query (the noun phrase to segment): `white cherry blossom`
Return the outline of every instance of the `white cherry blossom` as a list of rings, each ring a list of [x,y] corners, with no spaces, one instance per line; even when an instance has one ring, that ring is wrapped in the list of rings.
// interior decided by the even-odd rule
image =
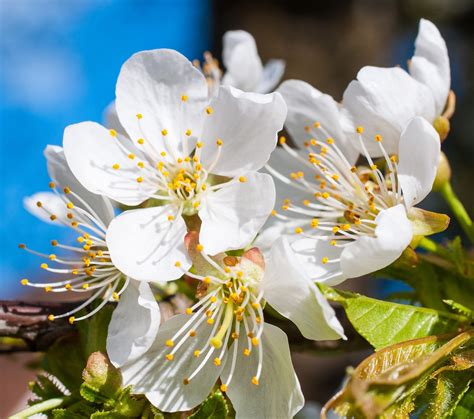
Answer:
[[[186,244],[193,261],[193,272],[182,269],[184,273],[198,282],[198,302],[186,310],[186,314],[177,315],[163,324],[152,347],[139,358],[122,366],[121,370],[125,385],[132,385],[133,391],[144,394],[159,409],[166,412],[185,411],[193,408],[206,398],[220,378],[220,389],[228,395],[239,418],[281,417],[291,419],[302,406],[304,402],[299,383],[292,366],[287,338],[280,329],[264,322],[263,308],[266,301],[295,323],[308,339],[337,339],[344,336],[342,328],[335,316],[334,312],[312,281],[299,277],[295,282],[282,280],[282,273],[291,274],[294,270],[277,248],[266,261],[258,248],[251,248],[238,257],[223,253],[210,257],[198,240],[198,233],[192,232],[186,236]],[[182,268],[181,263],[177,260],[176,265]]]
[[[135,54],[123,66],[117,82],[116,111],[126,136],[114,129],[108,130],[96,123],[86,122],[70,126],[65,130],[64,141],[65,154],[72,171],[81,183],[92,192],[105,195],[125,205],[136,206],[146,202],[147,207],[124,212],[111,223],[107,233],[107,242],[113,261],[120,270],[135,279],[166,281],[181,277],[181,270],[174,267],[174,260],[181,259],[186,269],[190,267],[183,241],[186,231],[186,222],[196,221],[196,215],[201,222],[201,241],[211,253],[219,253],[224,247],[238,249],[253,239],[271,211],[275,193],[272,177],[257,172],[267,161],[276,144],[276,134],[282,128],[286,113],[286,105],[278,93],[265,95],[243,92],[228,86],[221,87],[216,97],[209,99],[205,77],[183,55],[171,50],[153,50]]]

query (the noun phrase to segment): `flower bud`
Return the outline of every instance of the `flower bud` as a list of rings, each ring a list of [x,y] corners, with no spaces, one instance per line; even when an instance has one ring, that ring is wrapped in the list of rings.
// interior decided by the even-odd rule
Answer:
[[[83,370],[82,377],[87,386],[104,395],[112,398],[120,388],[122,380],[120,371],[111,364],[107,356],[98,351],[91,354],[88,359],[85,369]]]
[[[439,116],[434,119],[433,125],[435,129],[438,133],[440,137],[441,142],[443,142],[447,137],[449,133],[450,129],[450,123],[449,119],[444,116]]]
[[[445,153],[441,152],[439,162],[435,179],[433,185],[433,191],[439,191],[443,185],[450,181],[451,177],[451,170],[450,165]]]

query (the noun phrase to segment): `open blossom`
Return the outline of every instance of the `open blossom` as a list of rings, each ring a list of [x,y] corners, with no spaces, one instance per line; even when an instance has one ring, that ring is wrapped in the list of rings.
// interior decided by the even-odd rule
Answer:
[[[51,191],[38,193],[24,199],[24,205],[32,214],[44,221],[71,228],[77,235],[77,245],[63,244],[54,239],[51,243],[56,253],[46,254],[29,249],[22,243],[19,247],[48,260],[40,267],[56,276],[56,282],[33,283],[26,279],[22,279],[22,284],[42,288],[51,293],[73,292],[86,294],[86,298],[75,307],[67,312],[48,315],[50,320],[68,317],[70,323],[83,320],[95,314],[110,301],[120,301],[113,314],[109,329],[109,340],[113,342],[120,341],[121,353],[117,352],[116,357],[126,357],[130,359],[148,348],[153,341],[160,323],[160,311],[149,285],[132,279],[122,274],[113,263],[105,240],[107,228],[114,216],[114,210],[108,198],[88,192],[75,178],[69,169],[61,147],[48,146],[44,152],[47,159],[48,172],[52,180],[50,184]],[[76,315],[97,300],[102,300],[92,310],[80,316]],[[65,256],[57,254],[56,250],[66,251]],[[122,316],[125,310],[128,316]]]
[[[134,392],[143,394],[162,411],[169,412],[189,410],[203,401],[220,378],[220,389],[228,395],[239,418],[281,417],[290,419],[302,407],[304,402],[299,383],[292,366],[287,338],[280,329],[264,322],[263,308],[266,301],[297,324],[306,337],[312,339],[336,339],[344,335],[332,309],[312,282],[299,279],[293,282],[276,279],[277,274],[294,269],[278,251],[272,254],[266,264],[260,251],[254,247],[239,257],[223,253],[210,257],[198,240],[198,233],[192,232],[186,236],[186,244],[194,263],[192,273],[183,269],[183,273],[199,281],[197,296],[200,300],[183,314],[175,316],[163,324],[153,345],[147,353],[132,362],[120,365],[125,385],[132,385]]]
[[[278,93],[263,95],[243,92],[231,87],[221,87],[216,97],[209,100],[206,81],[201,72],[179,53],[169,50],[154,50],[135,54],[123,66],[118,79],[116,91],[116,106],[118,118],[127,136],[92,122],[85,122],[67,127],[64,136],[64,147],[69,166],[80,182],[90,191],[107,196],[123,204],[135,206],[146,202],[149,207],[128,211],[119,216],[110,224],[107,234],[107,242],[113,262],[124,273],[136,279],[165,281],[178,278],[183,274],[173,263],[179,258],[186,269],[192,265],[183,246],[187,222],[195,221],[198,215],[201,223],[201,241],[211,253],[218,253],[224,248],[240,248],[253,239],[271,211],[275,194],[272,177],[257,172],[267,161],[276,144],[276,134],[282,128],[286,113],[286,105]]]
[[[331,120],[331,124],[325,126],[327,130],[337,126],[338,133],[350,138],[357,149],[357,139],[354,133],[357,125],[363,125],[368,139],[378,134],[383,136],[385,150],[389,153],[397,153],[400,134],[413,117],[420,116],[433,124],[438,116],[443,113],[450,88],[450,66],[446,44],[435,25],[429,21],[421,19],[417,38],[415,44],[415,53],[409,63],[408,72],[399,67],[383,68],[368,66],[362,68],[357,75],[357,80],[352,81],[343,94],[342,106],[337,104],[338,112],[333,114],[339,121]],[[283,83],[278,90],[285,98],[289,111],[289,119],[294,119],[318,120],[311,116],[326,103],[330,108],[334,107],[331,97],[323,94],[302,81],[290,80]],[[372,157],[383,156],[379,147],[373,142],[369,142],[364,146]],[[302,134],[304,124],[300,124],[299,133]],[[337,144],[345,146],[343,141]],[[301,134],[296,139],[304,138]]]
[[[292,249],[298,257],[290,259],[303,266],[308,276],[319,281],[334,285],[348,278],[360,276],[380,269],[395,261],[412,241],[414,230],[410,221],[413,211],[412,207],[421,201],[430,192],[436,173],[440,152],[439,136],[431,125],[424,118],[416,117],[409,123],[400,136],[398,157],[386,153],[383,136],[367,137],[362,126],[356,128],[356,137],[368,165],[357,167],[350,163],[335,139],[324,135],[325,131],[319,123],[315,123],[318,132],[306,145],[306,156],[283,144],[283,148],[295,159],[293,163],[299,163],[301,169],[288,174],[274,171],[279,179],[300,190],[305,190],[308,197],[302,200],[294,199],[290,194],[283,206],[283,212],[274,216],[283,222],[294,222],[293,216],[300,223],[293,231]],[[375,143],[384,157],[381,163],[375,164],[366,149],[368,143]]]

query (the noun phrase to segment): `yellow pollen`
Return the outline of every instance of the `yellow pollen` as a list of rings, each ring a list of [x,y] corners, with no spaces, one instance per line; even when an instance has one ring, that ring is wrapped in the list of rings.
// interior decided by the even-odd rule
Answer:
[[[249,356],[250,354],[250,350],[246,348],[243,350],[243,355],[245,356]]]
[[[301,234],[303,231],[304,230],[300,227],[296,227],[298,228],[295,228],[294,232],[297,234]]]
[[[239,335],[238,333],[234,332],[232,332],[231,336],[234,340],[237,339],[238,339]]]
[[[188,378],[184,378],[186,379],[183,379],[183,383],[184,385],[188,385],[190,382]]]
[[[115,164],[111,167],[115,170],[118,170],[120,168],[119,164]]]
[[[327,264],[329,260],[328,257],[323,257],[321,261],[322,261],[323,264]]]
[[[168,132],[166,129],[163,129],[161,132],[162,135],[165,136],[169,133]]]
[[[83,290],[84,289],[88,289],[89,288],[89,284],[86,283],[82,285]]]
[[[341,227],[343,231],[347,231],[351,228],[350,224],[343,224]]]
[[[169,361],[172,361],[174,357],[174,355],[172,354],[168,354],[164,357]]]
[[[65,287],[66,291],[67,290],[73,289],[72,288],[71,284],[66,284]]]
[[[310,205],[310,201],[308,200],[304,200],[303,203],[305,206],[309,206]]]
[[[314,218],[311,221],[311,227],[314,228],[318,227],[319,221],[318,219]]]
[[[220,390],[223,392],[227,392],[228,386],[226,384],[222,384],[220,387]]]
[[[211,325],[214,323],[214,319],[212,318],[208,318],[207,321],[208,324]]]
[[[191,136],[192,132],[190,129],[188,129],[185,131],[185,135],[187,136]]]
[[[261,323],[261,319],[258,315],[256,318],[256,323],[259,324]]]
[[[69,194],[71,191],[72,190],[68,187],[65,187],[63,190],[63,191],[65,194]]]
[[[375,139],[377,142],[381,142],[382,140],[382,136],[380,135],[375,135]]]
[[[66,206],[67,206],[68,209],[73,209],[74,207],[73,203],[69,202],[68,202]]]
[[[271,212],[272,217],[273,216],[276,216],[277,214],[277,212],[274,208]]]
[[[54,254],[50,254],[49,257],[50,260],[53,261],[56,259],[56,255]]]
[[[286,143],[286,138],[283,136],[282,135],[279,139],[280,146],[281,145],[282,145]]]
[[[137,119],[139,120],[143,118],[143,115],[141,113],[137,113],[139,114],[136,114]]]
[[[209,115],[211,115],[213,112],[213,108],[211,107],[207,107],[206,109],[206,113]]]
[[[43,269],[48,269],[48,265],[45,263],[43,263],[39,266]]]
[[[136,179],[136,180],[138,183],[142,183],[143,181],[143,176],[142,178],[141,176]]]
[[[335,246],[336,246],[337,243],[336,240],[331,240],[330,245]]]
[[[138,144],[143,145],[144,143],[144,139],[140,138],[137,140],[137,142]]]
[[[197,148],[202,148],[203,144],[202,142],[197,142],[196,145]]]
[[[397,157],[398,156],[394,155],[390,157],[390,160],[395,163],[397,162]]]
[[[112,298],[116,301],[118,301],[120,298],[119,294],[116,292],[115,291],[112,295]]]
[[[70,316],[68,320],[71,325],[75,322],[75,318],[74,316]]]
[[[199,201],[195,201],[194,203],[193,201],[193,206],[194,208],[198,208],[200,204],[200,202]]]
[[[72,272],[73,275],[78,275],[79,272],[78,269],[73,269]]]
[[[131,153],[129,155],[128,153],[128,158],[132,160],[135,158],[135,154]]]
[[[217,146],[222,146],[223,145],[223,141],[221,139],[217,139],[216,142]]]
[[[214,303],[215,302],[217,301],[217,298],[214,296],[213,295],[210,299],[210,301]]]
[[[53,189],[55,188],[55,183],[54,182],[50,182],[49,185],[50,188]]]
[[[336,174],[334,174],[331,176],[333,180],[338,181],[339,180],[339,176]]]
[[[259,385],[259,381],[257,377],[255,376],[254,376],[251,381],[252,383],[253,384],[257,386]]]
[[[176,261],[174,265],[176,267],[181,267],[181,262],[180,261]]]
[[[196,358],[200,356],[200,351],[199,350],[195,350],[194,353],[194,357],[196,357]]]
[[[370,166],[371,170],[375,171],[376,169],[377,171],[377,166],[378,165],[374,164]]]
[[[164,151],[163,151],[159,154],[163,157],[167,156],[166,155],[166,152]]]
[[[334,144],[334,139],[332,138],[327,138],[327,140],[326,140],[328,144]]]
[[[42,202],[41,201],[37,201],[36,203],[37,207],[41,208],[42,206]]]
[[[214,365],[219,366],[221,365],[221,361],[220,358],[216,357],[218,358],[215,358],[213,362],[214,362]]]
[[[339,227],[338,226],[334,226],[332,229],[333,234],[334,233],[337,233],[339,231]]]
[[[48,318],[49,321],[54,321],[55,317],[53,314],[49,314],[47,318]]]
[[[25,249],[26,247],[26,245],[22,243],[21,243],[17,246],[21,249]]]
[[[174,220],[174,216],[172,215],[170,215],[167,217],[168,221],[173,221]]]
[[[49,217],[51,221],[53,221],[57,219],[57,216],[53,214]]]
[[[51,292],[52,291],[52,287],[50,286],[46,286],[44,289],[45,292]]]
[[[251,341],[254,346],[258,346],[259,342],[258,338],[254,337]]]
[[[173,340],[169,339],[171,340],[167,340],[165,343],[165,345],[169,347],[173,347],[174,345],[174,344]]]
[[[28,279],[22,279],[21,281],[21,285],[25,286],[28,285],[29,282]]]
[[[364,132],[364,128],[362,126],[358,126],[356,129],[356,131],[358,134],[362,134]]]
[[[203,282],[208,285],[211,283],[211,278],[209,277],[204,277]]]
[[[328,199],[330,196],[331,195],[327,192],[323,192],[321,196],[325,199]]]
[[[188,100],[188,96],[186,95],[182,95],[181,98],[182,101],[185,102]]]
[[[116,130],[112,129],[110,129],[109,132],[112,137],[116,137],[117,135],[117,134]]]
[[[191,308],[186,308],[185,313],[189,315],[191,315],[193,312]]]
[[[202,244],[197,244],[196,246],[196,250],[199,252],[203,251],[204,248]]]
[[[196,335],[196,331],[192,330],[189,332],[189,336],[191,337],[195,337]]]
[[[314,122],[313,126],[315,127],[313,128],[320,128],[321,125],[320,122]]]
[[[143,169],[144,167],[144,163],[140,161],[140,162],[137,163],[137,166]]]
[[[309,127],[311,126],[304,126],[304,128],[305,132],[309,132],[311,128]]]

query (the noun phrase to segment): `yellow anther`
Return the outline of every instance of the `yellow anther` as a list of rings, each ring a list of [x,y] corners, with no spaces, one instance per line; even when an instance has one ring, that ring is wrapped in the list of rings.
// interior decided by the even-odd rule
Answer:
[[[255,376],[254,376],[251,381],[252,383],[253,384],[257,386],[259,385],[259,381],[257,377]]]
[[[320,128],[321,125],[320,122],[314,122],[313,126],[315,127],[313,128]]]
[[[397,162],[397,157],[396,155],[392,155],[390,158],[391,161],[395,163]]]
[[[349,224],[343,224],[341,227],[343,231],[348,231],[351,227],[351,225]]]
[[[214,319],[212,318],[208,318],[207,321],[208,324],[211,325],[214,323]]]
[[[83,237],[79,236],[77,239],[77,240],[79,243],[83,243],[85,239]]]
[[[283,205],[282,208],[285,212],[286,211],[289,209],[289,206],[287,205]]]
[[[135,154],[131,153],[129,155],[128,153],[128,158],[132,160],[135,158]]]
[[[202,148],[203,147],[203,143],[201,142],[197,142],[196,145],[197,148]]]
[[[42,202],[41,201],[37,201],[36,203],[37,207],[41,208],[42,206]]]
[[[73,269],[72,271],[72,275],[78,275],[79,273],[78,269]]]
[[[372,171],[373,169],[373,171],[377,170],[377,165],[376,164],[372,164],[370,167]]]
[[[163,151],[159,154],[163,157],[167,156],[166,155],[166,152],[164,151]]]
[[[221,365],[221,361],[220,358],[216,357],[213,362],[214,362],[214,365],[219,366]]]
[[[339,232],[339,227],[338,226],[334,226],[332,229],[332,232],[335,233]]]
[[[294,232],[297,234],[301,234],[303,231],[304,230],[300,227],[298,227],[294,229]]]
[[[143,169],[144,167],[144,163],[140,161],[140,162],[137,163],[137,165],[138,167]]]
[[[139,120],[143,118],[143,115],[141,113],[137,113],[139,114],[136,114],[137,119]]]
[[[192,132],[190,129],[188,129],[185,131],[185,135],[187,136],[191,136]]]
[[[280,136],[279,140],[279,144],[282,145],[286,143],[286,137],[282,136]]]
[[[188,100],[188,96],[186,95],[182,95],[181,98],[182,101],[185,102]]]
[[[193,208],[197,209],[199,207],[200,203],[199,201],[194,201],[193,204]]]
[[[332,138],[327,138],[327,140],[326,140],[328,144],[334,144],[334,139]]]
[[[211,302],[213,303],[217,301],[217,298],[214,296],[213,295],[210,299]]]
[[[18,248],[23,249],[27,248],[26,247],[26,245],[22,243],[21,242],[18,246]]]
[[[310,205],[310,201],[308,200],[303,200],[303,204],[306,206],[309,206]]]
[[[229,267],[225,266],[224,269],[226,273],[230,273],[231,271]]]
[[[73,209],[74,207],[73,203],[69,202],[68,202],[66,206],[67,206],[68,209]]]
[[[380,135],[375,135],[375,139],[377,142],[381,142],[382,140],[382,136]]]
[[[329,260],[328,257],[323,257],[321,261],[323,264],[327,264]]]
[[[254,346],[258,346],[259,342],[259,339],[255,337],[254,336],[251,340],[251,341]]]
[[[50,286],[46,286],[45,288],[44,286],[44,291],[46,292],[50,292],[52,291],[52,287]]]
[[[49,217],[51,221],[55,221],[57,218],[57,216],[53,214],[51,215],[49,216],[51,217]]]
[[[163,129],[161,132],[162,135],[165,136],[169,133],[168,132],[166,129]]]
[[[52,261],[54,261],[56,259],[56,255],[55,254],[51,254],[47,257]]]
[[[197,357],[196,358],[200,356],[200,351],[199,350],[195,350],[193,355],[195,356],[193,357]]]
[[[69,219],[73,219],[74,217],[75,216],[71,213],[67,213],[67,218]]]
[[[170,339],[166,341],[165,344],[165,345],[169,347],[173,347],[174,345],[174,344],[173,340]]]
[[[325,199],[328,199],[330,196],[331,195],[327,192],[323,192],[321,196]]]
[[[362,134],[364,132],[364,128],[362,126],[358,126],[356,129],[356,131],[358,134]]]
[[[214,337],[210,339],[210,343],[214,348],[219,349],[222,345],[222,339],[215,337]]]
[[[144,143],[144,139],[143,138],[139,138],[137,141],[138,144],[143,145]]]
[[[318,227],[319,223],[319,220],[315,218],[314,217],[311,221],[311,227],[314,228]]]
[[[55,188],[55,183],[54,182],[50,182],[49,185],[50,188],[53,189]]]
[[[20,284],[24,286],[28,285],[29,282],[28,279],[24,278],[26,279],[22,279],[20,282],[22,283]]]
[[[199,252],[203,251],[204,248],[202,244],[197,244],[196,246],[196,250]]]
[[[49,321],[54,321],[55,317],[53,314],[49,314],[47,318],[48,318]]]
[[[174,359],[174,355],[172,354],[168,354],[164,357],[169,361],[172,361]]]
[[[221,384],[220,388],[221,392],[227,392],[228,386],[225,384]]]
[[[237,339],[238,339],[239,335],[238,333],[234,332],[232,332],[231,336],[234,340]]]
[[[84,289],[88,289],[89,288],[89,284],[87,283],[86,283],[82,285],[83,290]]]
[[[227,281],[229,282],[225,282],[227,283],[225,284],[227,288],[230,288],[228,289],[232,288],[233,282],[231,281]]]
[[[187,378],[185,378],[184,380],[183,378],[183,383],[184,385],[188,385],[190,382],[191,381]]]
[[[176,267],[181,267],[181,262],[180,261],[176,261],[174,265]]]
[[[209,106],[209,107],[206,108],[206,112],[209,116],[210,115],[213,113],[213,108]]]
[[[185,312],[187,315],[191,315],[193,312],[191,308],[187,308],[186,307]]]
[[[259,324],[261,323],[261,318],[258,316],[256,316],[256,323]]]
[[[65,187],[63,190],[63,191],[65,194],[69,194],[71,191],[72,190],[68,187]]]
[[[68,320],[71,325],[75,322],[75,318],[74,316],[70,316]]]
[[[111,167],[115,170],[118,170],[120,168],[119,164],[115,164]]]
[[[330,243],[330,245],[335,246],[336,246],[337,243],[336,240],[331,240]]]
[[[247,348],[246,347],[243,351],[243,355],[245,356],[249,356],[250,354],[250,350]]]
[[[167,221],[173,221],[174,220],[174,216],[172,215],[168,215],[167,219],[169,220]]]
[[[213,313],[213,311],[209,309],[210,310],[207,310],[205,314],[206,314],[207,317],[211,317]]]
[[[277,214],[277,212],[274,208],[271,212],[272,217],[273,216],[276,216]]]
[[[204,277],[203,282],[208,285],[211,283],[211,278],[209,277]]]
[[[110,129],[109,132],[112,137],[116,137],[117,135],[117,134],[116,130],[112,129]]]
[[[202,169],[202,165],[200,164],[196,164],[195,167],[196,170],[199,171]]]
[[[115,301],[119,301],[120,297],[120,295],[116,292],[115,291],[112,295],[112,297]]]
[[[305,132],[309,132],[311,128],[310,126],[304,126],[304,128]]]
[[[48,269],[48,265],[45,263],[43,263],[39,266],[43,269]]]
[[[191,337],[195,337],[197,333],[196,332],[195,330],[191,330],[189,333],[190,338]]]
[[[339,175],[335,174],[334,174],[331,176],[333,180],[338,181],[339,179]]]
[[[68,290],[72,289],[72,285],[70,284],[66,284],[65,287],[66,290]]]
[[[223,145],[223,141],[221,139],[217,139],[216,142],[217,146],[222,146]]]
[[[143,180],[143,176],[142,178],[141,176],[136,179],[136,180],[138,183],[142,183],[144,179]]]

